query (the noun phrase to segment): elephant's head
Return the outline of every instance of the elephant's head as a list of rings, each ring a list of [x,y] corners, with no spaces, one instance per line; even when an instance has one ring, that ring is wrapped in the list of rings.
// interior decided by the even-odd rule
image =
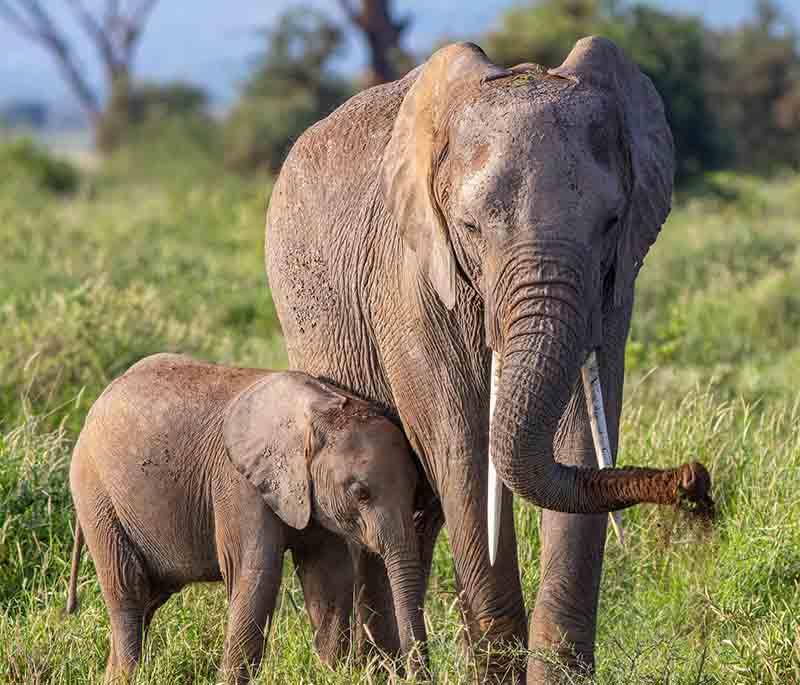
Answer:
[[[662,473],[650,470],[600,471],[565,466],[554,461],[553,443],[558,424],[579,378],[581,366],[589,351],[602,345],[604,321],[620,308],[630,309],[636,276],[670,209],[674,169],[673,143],[660,98],[650,81],[620,49],[607,39],[593,37],[580,40],[562,65],[549,71],[530,64],[506,70],[493,65],[479,47],[465,42],[440,49],[419,70],[400,107],[383,160],[381,181],[384,201],[397,222],[401,236],[443,304],[452,309],[459,291],[475,293],[483,302],[486,343],[502,361],[489,448],[499,474],[512,491],[545,508],[574,513],[603,513],[643,501],[667,501],[685,486],[706,481],[700,465]]]
[[[333,532],[383,558],[391,584],[403,653],[409,653],[417,642],[424,646],[425,631],[422,613],[424,582],[413,518],[418,475],[410,448],[401,430],[368,403],[298,372],[273,374],[251,385],[230,403],[224,422],[224,441],[229,458],[250,483],[257,488],[270,508],[286,523],[296,529],[305,529],[312,519]]]

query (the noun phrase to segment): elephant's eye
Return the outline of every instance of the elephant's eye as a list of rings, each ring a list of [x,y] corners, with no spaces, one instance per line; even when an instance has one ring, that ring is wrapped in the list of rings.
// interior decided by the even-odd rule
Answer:
[[[480,230],[478,226],[474,222],[466,221],[465,220],[464,225],[464,226],[467,231],[471,233],[480,233]]]
[[[361,504],[369,503],[370,497],[370,493],[367,487],[361,483],[354,483],[351,489],[351,493],[355,500]]]
[[[618,223],[618,217],[614,216],[606,223],[603,229],[603,235],[606,236],[614,230]]]

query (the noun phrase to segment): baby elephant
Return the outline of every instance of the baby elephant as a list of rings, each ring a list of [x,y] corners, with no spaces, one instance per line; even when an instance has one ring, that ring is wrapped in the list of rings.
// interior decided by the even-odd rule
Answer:
[[[402,649],[406,654],[426,639],[421,608],[424,590],[413,517],[417,472],[403,433],[371,405],[304,374],[218,366],[178,355],[158,354],[139,362],[106,389],[89,413],[73,454],[69,481],[78,516],[67,611],[76,609],[75,588],[83,536],[94,560],[113,629],[105,682],[133,671],[140,657],[144,634],[158,606],[191,582],[224,580],[227,589],[229,614],[223,665],[224,677],[239,684],[257,669],[280,584],[284,550],[335,543],[345,552],[346,593],[352,593],[350,561],[345,546],[325,530],[344,538],[352,549],[364,548],[384,558],[391,586]],[[315,578],[313,582],[338,583],[336,578]],[[351,594],[341,601],[349,607]]]

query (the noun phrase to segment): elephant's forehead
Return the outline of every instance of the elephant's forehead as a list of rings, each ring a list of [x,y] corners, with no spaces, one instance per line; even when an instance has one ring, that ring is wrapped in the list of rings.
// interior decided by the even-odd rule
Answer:
[[[601,127],[612,129],[616,126],[615,111],[604,96],[591,90],[534,90],[508,87],[504,97],[479,98],[468,104],[456,123],[453,136],[457,144],[457,152],[476,169],[481,169],[489,162],[524,156],[536,157],[541,152],[552,153],[560,150],[578,152],[588,151],[589,138]]]
[[[477,218],[486,223],[500,223],[597,211],[614,202],[619,190],[618,178],[611,164],[611,143],[615,138],[615,113],[602,96],[592,93],[547,91],[548,98],[535,93],[513,93],[508,97],[477,101],[467,107],[463,117],[454,129],[451,145],[456,183],[456,200],[468,205],[483,201],[484,216]]]

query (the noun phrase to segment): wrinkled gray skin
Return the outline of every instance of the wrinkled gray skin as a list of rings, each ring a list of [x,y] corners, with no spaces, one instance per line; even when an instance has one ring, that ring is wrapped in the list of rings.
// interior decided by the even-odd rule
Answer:
[[[491,568],[487,554],[486,511],[490,350],[504,358],[491,445],[499,475],[513,492],[543,507],[541,584],[530,624],[530,648],[573,647],[576,661],[593,664],[597,608],[607,515],[594,515],[645,501],[665,502],[696,475],[691,467],[667,471],[586,469],[596,464],[579,370],[589,348],[597,347],[612,451],[616,453],[624,371],[623,364],[637,273],[669,210],[673,172],[673,145],[660,98],[650,82],[614,44],[599,37],[580,40],[561,67],[547,72],[532,65],[500,70],[473,44],[446,46],[403,79],[362,92],[304,134],[293,147],[273,191],[267,221],[266,252],[267,272],[293,366],[332,380],[388,407],[399,417],[436,496],[418,523],[423,560],[427,563],[444,515],[471,644],[525,642],[526,616],[520,586],[511,503],[506,491],[497,562]],[[355,579],[360,587],[359,623],[371,621],[371,633],[384,648],[396,648],[387,581],[374,562]],[[318,601],[329,602],[331,623],[346,626],[345,606],[323,588]],[[498,679],[511,680],[508,657],[496,649],[488,667]],[[527,665],[528,683],[549,682],[553,677],[537,659]]]
[[[322,657],[331,664],[347,646],[341,636],[327,630],[324,606],[317,601],[324,588],[349,602],[352,573],[347,546],[380,556],[388,569],[404,652],[420,642],[414,654],[423,658],[425,633],[421,610],[424,589],[413,519],[417,471],[401,431],[371,405],[298,372],[277,373],[212,365],[177,355],[162,354],[144,359],[111,384],[93,406],[74,451],[69,478],[79,523],[67,610],[76,609],[75,586],[83,535],[93,558],[113,629],[105,682],[132,672],[139,661],[144,634],[157,608],[182,587],[193,582],[224,580],[230,608],[222,671],[228,681],[243,682],[257,669],[281,580],[283,551],[293,551],[309,614],[323,629],[316,642]]]

